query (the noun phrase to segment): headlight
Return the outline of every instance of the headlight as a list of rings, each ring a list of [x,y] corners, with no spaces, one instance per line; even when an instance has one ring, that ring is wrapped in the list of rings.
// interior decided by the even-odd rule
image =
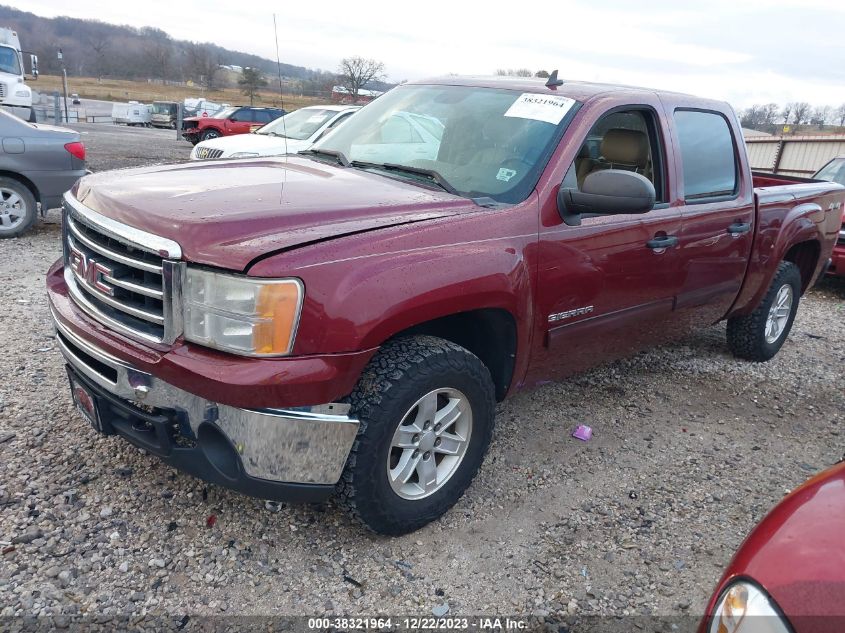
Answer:
[[[31,92],[28,90],[17,90],[15,94],[18,97],[27,97],[31,95]]]
[[[739,581],[730,585],[719,600],[709,627],[709,633],[791,633],[791,629],[787,621],[783,619],[767,594],[749,582]]]
[[[231,153],[230,158],[237,158],[258,157],[260,154],[256,152],[236,152],[232,154]]]
[[[277,356],[289,354],[292,350],[304,293],[303,284],[297,279],[262,279],[224,274],[188,267],[183,291],[184,315],[184,336],[186,340],[224,351],[253,356]]]

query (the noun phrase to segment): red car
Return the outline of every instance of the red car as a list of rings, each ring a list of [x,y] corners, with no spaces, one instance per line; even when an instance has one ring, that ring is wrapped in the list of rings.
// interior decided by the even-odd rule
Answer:
[[[814,179],[830,181],[845,185],[845,157],[838,157],[831,160],[822,167],[813,177]],[[843,223],[839,233],[837,242],[832,255],[831,264],[828,270],[829,274],[841,276],[845,276],[845,210],[843,213]]]
[[[810,479],[787,496],[754,528],[733,558],[709,603],[704,620],[700,624],[699,633],[840,633],[845,630],[845,463],[841,463]]]
[[[316,501],[332,495],[377,533],[398,534],[419,528],[448,511],[477,473],[492,437],[496,401],[544,381],[559,380],[590,367],[726,319],[728,345],[738,358],[764,362],[775,355],[787,337],[802,294],[824,270],[838,233],[845,190],[838,184],[751,174],[735,112],[724,102],[668,93],[555,79],[447,79],[403,84],[367,105],[345,123],[296,156],[160,166],[87,176],[65,198],[65,254],[46,277],[51,308],[78,402],[97,432],[119,434],[169,463],[206,480],[265,499]]]
[[[285,110],[274,108],[242,107],[227,107],[212,115],[206,116],[190,117],[183,119],[182,136],[195,145],[199,142],[223,136],[228,136],[248,133],[268,123],[285,114]]]

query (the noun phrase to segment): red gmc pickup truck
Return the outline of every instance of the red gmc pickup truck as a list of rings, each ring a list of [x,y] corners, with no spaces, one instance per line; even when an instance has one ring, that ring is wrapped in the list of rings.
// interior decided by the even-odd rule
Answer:
[[[495,403],[517,392],[727,319],[728,346],[740,358],[763,362],[776,354],[788,334],[801,296],[824,271],[838,234],[845,189],[834,183],[751,176],[737,118],[727,104],[679,94],[558,80],[449,78],[401,85],[359,111],[343,126],[298,156],[152,167],[88,175],[65,197],[64,254],[46,277],[50,304],[76,404],[97,432],[119,435],[188,474],[264,499],[311,501],[333,494],[373,531],[395,535],[416,529],[445,513],[471,484],[491,440]],[[421,131],[396,113],[411,113]]]

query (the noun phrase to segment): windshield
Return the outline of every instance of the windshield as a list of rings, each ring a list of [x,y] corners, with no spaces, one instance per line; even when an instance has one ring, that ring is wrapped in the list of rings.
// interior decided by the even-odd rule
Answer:
[[[161,103],[153,103],[151,112],[154,114],[170,114],[175,108],[175,104]]]
[[[230,108],[225,108],[211,115],[210,114],[210,118],[217,119],[226,119],[230,117],[238,108],[232,107],[228,107]]]
[[[814,179],[830,181],[845,185],[845,158],[840,159],[835,159],[831,161],[821,169],[814,175]]]
[[[497,202],[514,203],[525,199],[533,189],[559,138],[575,111],[576,101],[561,96],[526,93],[505,89],[455,86],[421,86],[413,85],[396,88],[369,104],[342,126],[313,147],[318,151],[340,152],[351,162],[398,165],[406,168],[435,172],[460,195],[473,198],[491,198]],[[390,173],[394,176],[403,172],[394,168]]]
[[[0,46],[0,72],[3,72],[18,75],[22,74],[19,57],[16,50],[7,46]]]
[[[337,111],[318,108],[304,108],[290,113],[273,121],[260,129],[255,133],[283,136],[296,140],[304,140],[310,137],[334,116],[339,113]]]

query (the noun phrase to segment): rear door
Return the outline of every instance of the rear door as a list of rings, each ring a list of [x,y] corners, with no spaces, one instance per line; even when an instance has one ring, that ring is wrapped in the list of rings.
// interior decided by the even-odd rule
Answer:
[[[725,115],[716,111],[678,107],[672,114],[672,123],[680,154],[676,166],[677,193],[683,200],[683,224],[679,262],[683,276],[676,303],[677,317],[684,327],[693,328],[709,325],[723,318],[737,297],[744,279],[752,247],[755,215],[752,187],[740,175],[749,173],[744,167],[744,152],[738,141],[738,132]]]
[[[544,329],[541,345],[536,347],[528,381],[560,378],[607,360],[617,358],[669,336],[675,297],[679,287],[677,242],[681,229],[681,209],[668,203],[667,166],[672,164],[672,148],[658,102],[649,104],[618,108],[606,112],[592,125],[564,179],[563,187],[578,187],[589,172],[598,169],[624,169],[642,174],[653,182],[657,196],[656,208],[645,214],[602,215],[584,214],[580,226],[570,226],[560,223],[540,227],[540,258],[538,276],[539,321]]]

